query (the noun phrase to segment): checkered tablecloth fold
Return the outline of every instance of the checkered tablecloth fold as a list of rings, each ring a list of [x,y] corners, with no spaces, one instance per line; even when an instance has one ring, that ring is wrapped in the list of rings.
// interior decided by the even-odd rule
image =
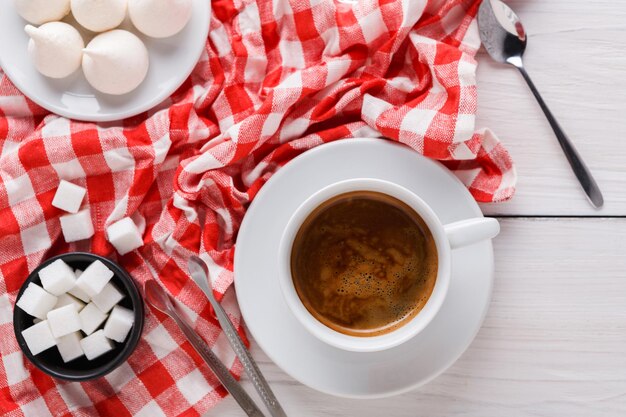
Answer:
[[[325,0],[226,0],[213,3],[210,33],[205,52],[188,80],[164,103],[152,111],[118,123],[81,123],[50,114],[23,96],[0,71],[0,335],[0,414],[11,416],[200,416],[226,394],[172,321],[148,308],[143,338],[128,362],[104,378],[84,383],[67,383],[50,378],[26,362],[15,341],[11,322],[16,293],[30,270],[47,257],[73,250],[90,251],[117,259],[140,284],[154,277],[182,304],[201,334],[238,377],[242,369],[212,315],[205,298],[185,273],[187,256],[198,253],[208,263],[217,291],[244,338],[240,315],[231,290],[235,238],[248,204],[276,170],[304,151],[324,143],[354,137],[382,137],[404,143],[423,155],[443,161],[464,183],[477,200],[485,202],[504,201],[513,195],[516,177],[510,156],[490,130],[476,131],[476,52],[480,44],[475,17],[479,0],[366,0],[359,2]],[[58,217],[64,213],[50,205],[60,178],[88,188],[85,207],[89,207],[96,232],[92,240],[68,244],[63,241]],[[119,258],[105,237],[105,227],[126,215],[145,227],[144,248]]]

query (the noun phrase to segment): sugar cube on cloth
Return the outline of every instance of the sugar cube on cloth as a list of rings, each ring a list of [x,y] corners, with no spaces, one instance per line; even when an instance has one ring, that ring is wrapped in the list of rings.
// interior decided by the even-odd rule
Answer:
[[[143,239],[138,227],[136,225],[131,218],[127,217],[114,223],[107,227],[107,236],[109,241],[116,249],[120,255],[124,255],[142,246],[143,244]]]
[[[86,294],[92,297],[101,292],[113,276],[115,274],[106,265],[99,260],[96,260],[87,267],[76,281],[76,287],[83,291]]]
[[[61,259],[58,259],[39,271],[39,275],[43,288],[50,293],[54,295],[60,295],[67,292],[74,287],[76,280],[74,271]]]
[[[49,293],[36,284],[31,282],[26,288],[19,299],[17,301],[16,306],[20,308],[28,314],[43,320],[45,319],[48,312],[54,308],[57,302],[57,297]]]
[[[56,341],[52,333],[47,320],[44,320],[22,331],[22,335],[30,351],[34,356],[56,345]]]
[[[56,344],[60,354],[64,362],[66,363],[84,355],[84,353],[80,343],[83,337],[79,331],[68,334],[62,337],[56,339]]]
[[[79,318],[79,314],[74,304],[69,304],[50,311],[47,315],[47,321],[54,337],[58,338],[81,329],[81,322]]]
[[[87,190],[82,187],[64,180],[62,180],[59,185],[54,196],[52,203],[53,206],[61,209],[70,213],[77,213],[79,210]]]
[[[80,324],[80,329],[87,335],[89,335],[95,331],[107,318],[107,313],[102,312],[92,301],[81,310],[79,314]]]
[[[111,312],[104,327],[104,333],[107,338],[114,340],[120,343],[124,342],[134,323],[134,315],[133,311],[120,306],[115,306]]]
[[[95,233],[91,217],[90,209],[84,209],[75,214],[64,215],[59,218],[64,239],[68,243],[87,239],[91,238]]]
[[[108,282],[102,290],[102,291],[97,294],[93,296],[91,301],[103,312],[107,313],[118,303],[124,298],[124,294],[112,283]]]
[[[113,349],[114,345],[112,341],[105,337],[103,330],[99,330],[92,334],[83,338],[80,342],[81,347],[87,359],[92,360],[100,356]]]

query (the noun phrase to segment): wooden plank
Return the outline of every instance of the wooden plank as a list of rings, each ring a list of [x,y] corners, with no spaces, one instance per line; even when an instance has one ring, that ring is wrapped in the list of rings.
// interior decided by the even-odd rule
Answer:
[[[598,212],[589,206],[576,181],[544,116],[521,77],[514,68],[494,63],[483,51],[479,55],[478,86],[479,102],[478,125],[492,128],[511,152],[516,162],[519,176],[518,193],[511,202],[503,205],[485,205],[484,210],[489,214],[546,215],[626,215],[626,118],[626,101],[623,96],[626,91],[626,27],[626,1],[565,1],[517,0],[508,2],[521,18],[529,35],[527,51],[525,57],[526,67],[549,106],[594,173],[605,195],[606,207]]]
[[[290,416],[362,417],[469,416],[491,417],[514,416],[589,417],[626,415],[626,248],[626,219],[503,219],[502,233],[495,242],[496,261],[496,280],[492,302],[487,318],[476,340],[454,366],[431,383],[413,392],[393,398],[377,400],[347,400],[321,394],[294,381],[280,370],[255,346],[252,352]],[[205,417],[234,417],[244,415],[231,398],[227,398]],[[246,390],[253,392],[251,385],[246,381]]]

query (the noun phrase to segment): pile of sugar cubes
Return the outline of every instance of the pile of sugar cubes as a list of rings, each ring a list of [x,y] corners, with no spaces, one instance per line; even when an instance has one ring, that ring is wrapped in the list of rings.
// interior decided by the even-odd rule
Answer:
[[[52,205],[71,214],[60,216],[60,222],[63,235],[66,242],[73,242],[91,238],[95,233],[89,208],[80,209],[87,190],[81,186],[62,180],[59,185],[53,198]],[[125,217],[107,227],[107,236],[108,240],[115,248],[119,254],[124,255],[142,246],[143,242],[142,234],[133,220],[129,217]]]
[[[34,283],[29,283],[16,305],[28,314],[35,317],[34,325],[22,331],[22,335],[31,353],[35,355],[56,346],[65,364],[84,355],[87,359],[92,360],[113,349],[114,345],[113,341],[120,343],[124,342],[134,323],[134,312],[117,304],[126,296],[110,281],[114,274],[105,264],[98,260],[90,264],[84,271],[74,270],[63,261],[59,259],[39,271],[42,287]]]

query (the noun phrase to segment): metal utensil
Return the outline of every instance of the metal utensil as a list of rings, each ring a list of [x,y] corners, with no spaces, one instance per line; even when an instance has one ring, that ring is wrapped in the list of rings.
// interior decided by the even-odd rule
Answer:
[[[522,57],[526,47],[527,40],[525,31],[519,18],[506,4],[499,0],[483,0],[478,13],[478,21],[480,36],[486,50],[495,61],[502,63],[507,63],[516,67],[521,73],[546,116],[562,148],[569,163],[578,179],[590,202],[596,208],[602,207],[604,202],[602,194],[590,171],[583,161],[572,143],[568,138],[549,109],[531,80],[523,65]]]
[[[286,417],[285,413],[250,353],[239,336],[234,326],[231,322],[227,314],[221,305],[216,299],[211,288],[210,274],[206,265],[199,257],[191,256],[188,262],[188,266],[189,272],[192,278],[205,293],[209,301],[215,312],[216,316],[230,343],[237,356],[242,363],[245,371],[251,379],[253,385],[259,394],[273,417]]]
[[[154,281],[148,281],[144,285],[146,301],[154,307],[174,319],[194,348],[207,363],[221,383],[237,402],[249,417],[264,417],[264,415],[259,409],[254,402],[241,386],[234,378],[226,367],[193,329],[189,323],[189,320],[183,312],[176,308],[173,301],[165,291]]]

